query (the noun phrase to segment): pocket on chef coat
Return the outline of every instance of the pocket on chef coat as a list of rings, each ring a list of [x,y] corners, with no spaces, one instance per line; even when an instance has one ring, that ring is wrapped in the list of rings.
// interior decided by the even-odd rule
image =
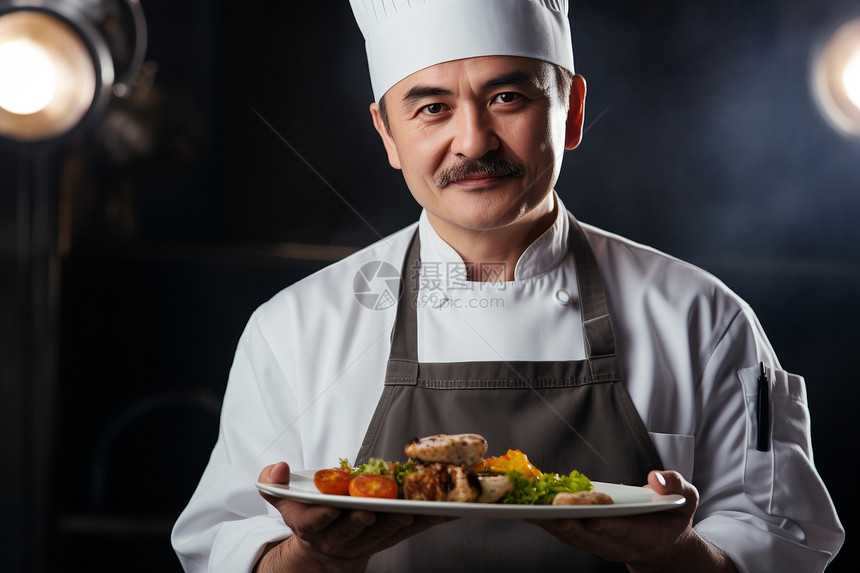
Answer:
[[[648,432],[663,463],[663,469],[676,471],[682,475],[687,482],[692,482],[694,466],[695,446],[695,437],[690,435]]]
[[[802,507],[797,503],[798,493],[818,489],[819,477],[812,463],[812,454],[810,438],[810,421],[805,383],[803,377],[780,370],[768,369],[768,377],[770,384],[770,433],[766,451],[759,451],[757,447],[759,422],[757,403],[760,366],[755,366],[738,372],[744,390],[747,420],[746,445],[746,456],[744,472],[744,489],[759,506],[767,509],[768,513],[800,520],[811,517],[818,508]]]

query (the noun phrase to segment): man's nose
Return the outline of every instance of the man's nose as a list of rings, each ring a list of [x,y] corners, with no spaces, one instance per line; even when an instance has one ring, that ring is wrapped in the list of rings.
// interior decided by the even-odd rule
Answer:
[[[469,106],[459,108],[454,125],[456,130],[450,150],[455,154],[471,158],[481,158],[489,152],[499,148],[499,140],[491,120],[482,110]]]

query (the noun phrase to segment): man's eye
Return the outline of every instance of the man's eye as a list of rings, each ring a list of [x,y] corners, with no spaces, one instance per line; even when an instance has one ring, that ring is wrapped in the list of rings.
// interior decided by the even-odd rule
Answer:
[[[441,113],[443,110],[443,104],[439,103],[435,103],[422,107],[422,111],[428,114],[433,115]]]
[[[493,100],[498,103],[510,103],[516,100],[521,97],[520,94],[513,92],[507,92],[497,95]]]

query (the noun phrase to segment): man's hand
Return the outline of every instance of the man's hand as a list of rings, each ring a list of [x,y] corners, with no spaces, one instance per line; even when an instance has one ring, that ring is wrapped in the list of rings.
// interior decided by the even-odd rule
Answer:
[[[591,553],[609,561],[626,563],[630,571],[635,573],[684,571],[711,572],[736,572],[734,565],[724,553],[699,537],[692,529],[692,523],[699,499],[697,489],[676,472],[666,471],[651,471],[648,477],[648,487],[661,495],[682,494],[687,501],[682,507],[658,513],[627,517],[555,520],[529,520],[568,544]]]
[[[403,514],[388,514],[357,510],[342,510],[333,507],[307,504],[261,493],[262,497],[277,509],[294,534],[282,542],[269,547],[257,567],[257,573],[296,571],[321,571],[342,572],[363,571],[370,556],[430,527],[448,520],[442,517],[418,516]],[[261,483],[288,485],[290,478],[289,466],[283,461],[263,469],[259,477]]]

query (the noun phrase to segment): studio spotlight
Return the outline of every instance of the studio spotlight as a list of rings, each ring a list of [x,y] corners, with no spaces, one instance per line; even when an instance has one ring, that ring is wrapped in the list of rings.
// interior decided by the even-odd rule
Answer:
[[[813,65],[812,82],[813,90],[820,108],[825,116],[834,127],[847,134],[860,137],[860,17],[839,26],[817,52]]]
[[[140,66],[145,52],[146,30],[143,13],[138,0],[0,0],[0,137],[18,142],[40,142],[59,138],[96,115],[102,110],[113,93],[123,95],[128,77]]]

